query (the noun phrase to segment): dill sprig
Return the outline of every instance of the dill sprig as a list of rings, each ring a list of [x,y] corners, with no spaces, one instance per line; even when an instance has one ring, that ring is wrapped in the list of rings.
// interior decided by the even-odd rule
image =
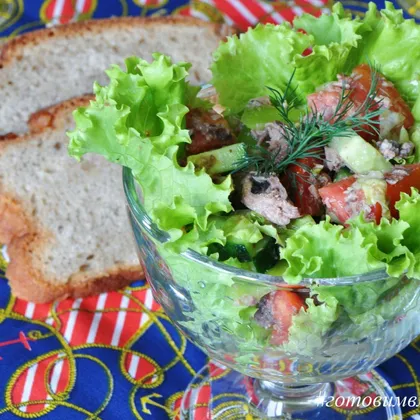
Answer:
[[[259,145],[251,146],[245,157],[238,162],[235,172],[251,168],[260,174],[277,173],[283,173],[289,165],[294,164],[302,167],[309,172],[309,168],[305,167],[299,161],[306,158],[321,158],[324,147],[328,145],[334,137],[346,137],[354,135],[354,130],[368,132],[375,131],[378,135],[377,118],[381,113],[381,100],[377,100],[378,78],[378,71],[375,67],[371,67],[371,84],[367,95],[363,103],[356,108],[350,96],[353,91],[347,87],[346,82],[343,78],[341,92],[339,101],[330,119],[325,119],[324,113],[319,113],[315,107],[310,109],[305,115],[301,115],[297,123],[293,122],[290,116],[290,111],[296,107],[298,100],[296,93],[297,87],[292,88],[295,71],[291,76],[283,93],[275,89],[268,87],[271,93],[270,98],[271,103],[279,112],[284,138],[287,144],[287,150],[284,157],[280,158],[280,153],[285,152],[280,148],[275,151],[271,151]]]

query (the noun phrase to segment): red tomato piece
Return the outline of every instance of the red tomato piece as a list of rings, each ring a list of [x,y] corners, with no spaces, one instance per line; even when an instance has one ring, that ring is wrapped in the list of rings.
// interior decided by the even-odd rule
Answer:
[[[379,225],[382,217],[382,206],[378,201],[374,206],[370,207],[372,208],[372,212],[371,213],[370,218],[374,218],[375,222]]]
[[[368,95],[371,85],[372,74],[370,66],[363,64],[356,67],[350,77],[345,77],[344,81],[347,85],[349,89],[349,98],[354,104],[352,108],[346,113],[346,117],[350,116],[363,105]],[[377,88],[377,98],[383,98],[382,106],[393,112],[401,114],[404,118],[403,125],[408,130],[414,123],[414,119],[408,106],[392,83],[388,81],[381,75],[379,74]],[[333,121],[333,115],[339,104],[340,98],[342,94],[342,84],[339,82],[333,82],[327,85],[325,89],[314,93],[308,96],[308,105],[319,113],[323,113],[325,119]],[[378,136],[374,129],[368,126],[364,126],[357,130],[358,134],[366,140],[377,140]],[[379,117],[376,117],[377,125],[376,129],[379,129]]]
[[[395,203],[400,200],[401,193],[405,193],[410,194],[412,187],[420,189],[420,164],[414,164],[410,165],[406,165],[402,167],[394,169],[396,171],[400,169],[407,171],[407,175],[403,177],[395,182],[390,183],[388,179],[386,195],[389,202],[389,206],[392,218],[398,218],[399,214],[395,207]],[[393,171],[384,175],[389,179],[393,179]]]
[[[282,182],[288,192],[289,197],[291,200],[298,208],[301,215],[306,215],[319,216],[324,213],[324,209],[322,201],[318,193],[319,183],[316,177],[310,171],[317,165],[322,163],[322,159],[312,158],[306,158],[304,159],[299,159],[298,161],[300,165],[295,164],[288,166],[286,175],[282,177]]]
[[[330,215],[335,217],[340,223],[345,224],[348,220],[361,212],[365,207],[365,197],[362,189],[356,190],[354,202],[350,205],[348,201],[348,191],[356,181],[356,177],[352,176],[333,183],[319,189],[319,193]],[[382,207],[379,202],[374,205],[370,206],[371,211],[365,216],[369,219],[373,219],[379,223],[382,216]]]
[[[351,216],[348,207],[346,203],[346,191],[353,185],[356,180],[355,176],[350,176],[352,177],[345,178],[337,182],[328,185],[320,189],[319,192],[323,202],[326,207],[329,214],[334,215],[336,219],[342,223],[345,223]]]
[[[336,109],[339,103],[340,96],[342,91],[342,87],[336,82],[333,84],[329,84],[322,90],[313,93],[307,96],[308,105],[314,113],[323,114],[325,120],[330,120],[333,116]]]
[[[290,326],[292,325],[294,315],[297,315],[303,307],[306,311],[307,306],[305,302],[305,299],[301,294],[283,290],[279,290],[269,294],[269,303],[271,306],[274,322],[271,340],[272,344],[280,345],[288,340]]]
[[[353,213],[347,202],[347,195],[346,193],[356,180],[355,176],[351,176],[340,181],[328,185],[319,189],[319,193],[329,213],[334,216],[339,222],[344,224],[350,218],[356,215],[358,208],[362,209],[365,207],[364,202],[365,197],[362,190],[357,190],[357,203],[352,205]],[[395,207],[395,203],[400,200],[402,193],[410,194],[412,187],[420,189],[420,164],[412,164],[398,167],[384,175],[387,182],[386,193],[387,203],[389,207],[392,218],[398,218],[399,214]],[[380,203],[371,206],[371,212],[366,216],[379,223],[382,216],[382,207]]]
[[[403,126],[407,129],[411,128],[414,123],[414,119],[409,107],[396,89],[392,82],[388,81],[384,76],[380,75],[378,81],[377,90],[378,88],[378,96],[390,99],[389,100],[389,107],[384,103],[383,105],[393,112],[400,113],[404,118]],[[353,79],[361,85],[363,86],[363,90],[366,91],[365,98],[370,88],[371,82],[371,76],[372,74],[370,66],[366,64],[361,64],[354,69],[352,75]]]

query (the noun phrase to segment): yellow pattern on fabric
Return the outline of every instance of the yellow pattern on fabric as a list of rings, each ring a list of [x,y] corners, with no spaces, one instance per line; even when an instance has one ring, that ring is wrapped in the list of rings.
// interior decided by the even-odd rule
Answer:
[[[91,417],[96,419],[99,413],[101,413],[106,407],[112,398],[114,386],[114,382],[112,373],[108,367],[99,359],[93,356],[89,355],[75,355],[75,358],[83,358],[94,361],[96,363],[97,363],[103,368],[106,373],[108,381],[109,390],[107,395],[103,402],[97,410],[93,413]]]
[[[5,272],[7,267],[7,262],[1,252],[0,253],[0,271],[1,271]],[[0,247],[1,249],[1,244]]]
[[[127,16],[128,14],[128,7],[127,0],[119,0],[120,4],[121,4],[122,10],[121,16]]]
[[[172,418],[176,418],[179,414],[181,407],[176,407],[174,406],[176,401],[182,399],[183,395],[184,395],[184,391],[183,391],[175,393],[166,400],[165,405],[169,411],[170,412],[172,413]]]
[[[0,32],[3,31],[18,21],[22,17],[24,10],[24,0],[2,0],[0,3]]]
[[[59,331],[45,322],[29,319],[21,315],[14,312],[8,312],[8,318],[22,321],[42,327],[43,327],[51,332],[48,336],[54,335],[62,347],[62,349],[54,350],[39,356],[36,358],[27,362],[17,369],[9,379],[6,389],[5,396],[6,408],[15,415],[24,418],[34,418],[34,414],[38,415],[40,413],[24,413],[18,409],[19,404],[14,404],[12,400],[12,392],[15,385],[21,374],[34,365],[44,360],[63,352],[67,355],[70,364],[69,375],[69,387],[72,389],[74,385],[76,376],[76,372],[73,353],[71,348]],[[41,411],[42,414],[46,414],[55,407],[51,404]],[[41,340],[46,335],[38,335]]]
[[[137,355],[134,350],[129,350],[134,343],[139,339],[152,323],[149,319],[148,323],[144,324],[133,336],[126,344],[127,352],[122,353],[120,360],[120,369],[124,377],[130,382],[134,385],[144,388],[153,388],[159,386],[163,382],[164,378],[163,373],[178,362],[177,357],[175,363],[174,361],[163,367],[156,364],[156,371],[149,374],[142,378],[142,381],[138,381],[127,373],[125,366],[126,357],[128,353]],[[148,380],[154,378],[152,377],[156,375],[160,375],[159,377],[160,381],[155,381],[151,384],[145,384]],[[152,359],[149,360],[146,355],[145,360],[151,361]]]
[[[77,18],[77,21],[81,21],[91,19],[93,15],[93,14],[97,8],[98,2],[98,0],[91,0],[91,4],[90,9],[89,11],[84,13],[80,13]]]
[[[154,401],[154,398],[163,398],[163,396],[159,394],[155,393],[149,395],[147,395],[140,398],[142,411],[146,414],[150,415],[153,413],[147,408],[147,404],[161,409],[166,412],[169,416],[173,418],[177,416],[178,413],[177,413],[173,411],[165,405],[163,405],[158,402]],[[179,409],[178,409],[174,411],[179,411]]]
[[[42,22],[46,24],[47,23],[51,20],[47,17],[47,15],[46,10],[53,0],[45,0],[42,5],[40,9],[40,13],[39,14]]]
[[[12,296],[4,309],[0,309],[0,323],[9,318],[31,323],[40,328],[45,328],[47,332],[35,329],[26,333],[29,339],[36,341],[55,337],[62,347],[40,356],[22,365],[9,380],[6,389],[6,407],[0,409],[0,414],[10,413],[22,418],[39,418],[58,407],[65,407],[87,416],[90,419],[100,420],[100,414],[110,402],[114,387],[114,379],[111,371],[99,358],[85,354],[74,354],[74,352],[92,348],[103,348],[119,352],[119,364],[122,375],[133,385],[129,397],[129,402],[133,415],[140,420],[144,419],[138,411],[139,407],[147,417],[154,414],[147,406],[153,406],[164,411],[173,418],[179,415],[180,408],[175,408],[175,403],[184,395],[183,391],[173,394],[162,404],[158,400],[163,397],[157,393],[152,393],[137,399],[137,392],[140,388],[147,389],[154,389],[163,382],[167,371],[178,363],[182,364],[191,376],[197,373],[185,358],[185,351],[188,343],[186,338],[180,334],[180,343],[177,344],[161,321],[171,321],[162,311],[152,311],[145,306],[141,300],[127,292],[136,292],[147,290],[148,286],[143,286],[127,288],[124,295],[137,304],[140,308],[108,308],[101,310],[94,310],[83,308],[74,308],[58,311],[59,302],[55,302],[50,308],[50,313],[44,319],[34,321],[12,311],[16,301]],[[121,346],[93,343],[70,346],[61,333],[63,315],[74,312],[95,314],[110,313],[146,313],[150,318]],[[107,393],[99,408],[93,412],[67,401],[77,379],[76,359],[87,359],[99,365],[105,373],[108,383]],[[48,395],[53,399],[27,401],[13,404],[11,391],[20,377],[28,368],[51,357],[57,357],[48,363],[44,376],[44,385]],[[161,366],[152,358],[132,348],[152,326],[156,326],[174,352],[174,357],[165,365]],[[0,30],[4,30],[19,21],[23,11],[24,0],[0,0]],[[130,375],[126,367],[128,355],[136,356],[145,360],[153,366],[153,371],[137,380]],[[53,391],[49,377],[58,362],[69,363],[69,375],[64,389]],[[193,1],[193,7],[213,21],[223,22],[223,16],[218,9],[203,1]],[[45,11],[50,1],[45,1],[40,11],[41,21],[27,23],[15,28],[8,38],[12,38],[24,31],[48,22]],[[216,406],[214,410],[221,410],[233,404],[238,406],[226,412],[232,414],[232,419],[244,419],[243,414],[246,410],[246,406],[238,407],[239,401],[229,401]],[[400,357],[409,369],[414,378],[413,382],[394,386],[393,390],[414,387],[419,395],[419,383],[413,368],[405,358]],[[420,1],[412,0],[396,0],[412,16],[420,12]],[[10,4],[19,4],[19,14],[11,16],[2,13],[2,7]],[[45,404],[46,409],[35,413],[24,413],[18,408]],[[146,14],[151,9],[159,9],[163,13],[162,6],[167,4],[168,0],[162,0],[162,4],[142,6],[142,14]],[[367,8],[367,2],[344,0],[346,6]],[[92,0],[91,10],[85,14],[79,15],[78,19],[83,20],[91,16],[97,6],[97,0]],[[121,16],[128,16],[129,9],[127,0],[118,0],[121,6]],[[236,394],[223,394],[214,399],[213,402],[219,400]],[[0,269],[5,269],[6,263],[0,254]],[[417,408],[405,415],[406,418],[420,412]],[[415,350],[420,351],[418,338],[412,345]],[[212,379],[220,379],[230,371],[226,370]],[[288,7],[286,2],[265,2],[274,6],[281,3]],[[244,420],[252,420],[252,416],[248,413]],[[268,12],[259,20],[263,20],[272,13]],[[204,408],[210,405],[202,403],[197,405]],[[48,324],[49,319],[54,321],[54,327]],[[178,12],[190,6],[186,5],[179,8]],[[139,7],[139,0],[132,0]],[[240,415],[234,411],[243,409]],[[6,18],[3,24],[1,18]],[[347,415],[349,420],[353,415]],[[363,12],[352,12],[356,14]]]
[[[416,391],[416,394],[417,398],[420,398],[420,383],[418,379],[417,375],[413,367],[410,363],[405,357],[398,353],[395,357],[402,361],[405,365],[411,374],[414,381],[414,387]],[[406,418],[413,416],[420,413],[420,408],[418,407],[406,413],[405,413],[403,417]]]
[[[179,359],[184,366],[192,376],[195,376],[197,372],[194,370],[179,350],[172,338],[165,328],[159,320],[158,317],[162,317],[162,314],[156,314],[148,309],[140,300],[130,294],[131,293],[122,292],[123,295],[131,299],[141,307],[149,316],[156,326],[160,331],[165,338],[172,349],[179,358]],[[166,320],[168,318],[165,316]]]
[[[89,416],[88,419],[102,420],[98,416],[94,416],[93,413],[81,407],[66,401],[57,401],[55,406],[63,406],[74,410],[81,413]],[[33,400],[35,401],[23,402],[14,405],[17,407],[24,407],[38,405],[44,405],[51,404],[51,400]],[[26,413],[19,411],[20,417],[29,418],[33,419],[42,417],[45,414],[37,413]],[[0,410],[0,415],[11,411],[9,407]],[[25,416],[21,416],[25,414]]]
[[[195,10],[207,17],[210,21],[214,22],[223,23],[224,19],[223,15],[218,8],[201,0],[193,0],[191,3],[191,7]]]
[[[51,385],[49,380],[52,369],[54,369],[57,364],[57,363],[66,361],[68,359],[64,356],[60,356],[52,361],[51,362],[47,367],[44,376],[44,385],[46,389],[49,396],[54,400],[64,400],[69,397],[70,392],[69,390],[65,390],[57,393],[52,390]]]
[[[1,323],[12,313],[13,307],[15,303],[16,299],[11,294],[9,300],[9,301],[5,309],[0,309],[0,323]]]
[[[50,306],[48,315],[42,320],[32,320],[12,311],[16,300],[11,297],[6,308],[0,311],[0,320],[13,319],[31,323],[39,328],[43,327],[48,332],[43,332],[38,328],[27,333],[28,338],[35,341],[55,336],[62,348],[51,351],[23,364],[10,379],[6,389],[6,407],[0,410],[0,414],[8,412],[22,418],[38,418],[50,412],[59,406],[64,406],[78,411],[92,418],[99,419],[99,415],[104,409],[112,397],[113,385],[112,373],[102,361],[94,356],[79,354],[74,354],[74,351],[90,348],[107,348],[121,352],[120,363],[121,372],[126,379],[133,383],[133,397],[139,388],[155,388],[164,381],[164,372],[181,361],[192,376],[196,373],[185,359],[184,354],[187,344],[186,338],[180,335],[180,343],[178,347],[160,320],[171,321],[161,310],[155,312],[149,309],[136,297],[130,293],[148,290],[148,285],[131,288],[122,293],[134,302],[139,308],[107,308],[103,310],[91,310],[83,308],[72,308],[57,312],[59,302],[55,302]],[[127,341],[123,347],[104,344],[84,344],[70,347],[60,332],[62,325],[61,317],[65,314],[78,311],[92,313],[123,312],[144,313],[149,319]],[[75,361],[78,357],[94,361],[104,369],[108,380],[108,392],[101,406],[94,412],[90,412],[82,407],[78,407],[66,401],[74,386],[76,379],[76,370]],[[21,375],[30,367],[46,361],[51,357],[55,358],[49,362],[45,369],[44,378],[44,386],[50,399],[12,403],[12,391]],[[150,357],[131,348],[152,325],[156,325],[174,352],[175,356],[167,365],[161,366]],[[130,376],[125,368],[125,364],[128,354],[142,358],[154,367],[153,371],[138,380]],[[64,389],[56,393],[52,390],[49,380],[53,368],[60,362],[69,362],[69,380]],[[19,408],[32,405],[44,405],[43,410],[31,413],[22,412]],[[137,418],[141,418],[140,414],[136,415],[137,409],[134,404],[132,409]],[[44,321],[52,321],[56,324],[53,326]],[[163,409],[169,414],[168,408],[162,404]],[[153,383],[145,383],[152,379]]]

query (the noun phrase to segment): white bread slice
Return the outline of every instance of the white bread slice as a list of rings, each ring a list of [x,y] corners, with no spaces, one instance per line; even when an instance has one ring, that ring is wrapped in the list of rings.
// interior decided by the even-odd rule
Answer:
[[[135,54],[150,61],[152,53],[157,52],[168,54],[176,61],[187,61],[192,63],[191,78],[192,83],[204,83],[210,80],[209,65],[211,61],[211,54],[221,39],[233,31],[226,26],[207,22],[191,18],[178,17],[143,18],[137,17],[123,17],[74,23],[27,33],[13,39],[0,47],[0,135],[11,133],[21,134],[27,131],[26,122],[31,114],[41,109],[77,96],[92,92],[93,82],[105,83],[107,79],[104,70],[114,63],[122,65],[125,58]]]
[[[87,156],[81,164],[67,155],[68,139],[64,131],[72,126],[71,113],[75,107],[88,104],[89,97],[75,99],[42,111],[31,118],[30,125],[32,133],[12,139],[0,141],[0,243],[8,244],[8,252],[11,260],[6,273],[14,295],[35,302],[47,302],[68,297],[79,297],[122,288],[143,275],[139,265],[126,214],[121,169],[98,156]]]

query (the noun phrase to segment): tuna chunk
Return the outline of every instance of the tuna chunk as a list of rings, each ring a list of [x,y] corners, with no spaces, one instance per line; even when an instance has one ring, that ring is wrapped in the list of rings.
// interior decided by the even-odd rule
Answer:
[[[282,160],[287,156],[288,150],[288,142],[287,142],[283,126],[280,122],[273,122],[271,123],[267,123],[262,130],[252,130],[252,134],[255,138],[259,145],[265,145],[270,153],[276,153],[276,161],[278,162]]]
[[[344,163],[340,156],[335,149],[334,149],[330,147],[325,147],[325,160],[327,167],[330,171],[338,171],[343,165],[344,167]]]
[[[398,158],[406,158],[413,154],[415,146],[412,142],[406,142],[402,144],[394,140],[385,139],[384,141],[378,142],[378,146],[379,150],[384,157],[388,160]]]
[[[287,192],[277,176],[273,175],[267,176],[259,176],[255,173],[251,173],[244,178],[242,186],[242,201],[245,206],[254,211],[260,214],[273,223],[282,226],[289,224],[291,220],[300,217],[299,209],[293,205],[288,198]]]

